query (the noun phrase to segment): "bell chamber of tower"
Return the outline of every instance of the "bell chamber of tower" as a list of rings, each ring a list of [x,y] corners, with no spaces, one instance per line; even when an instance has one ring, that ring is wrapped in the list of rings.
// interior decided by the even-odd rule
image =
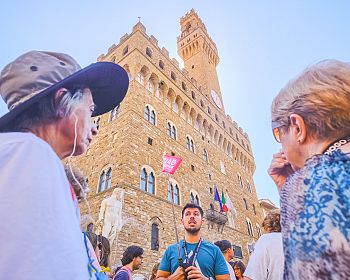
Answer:
[[[178,53],[183,60],[185,68],[188,72],[190,76],[194,77],[203,87],[203,92],[209,96],[212,103],[224,112],[222,97],[216,68],[219,62],[219,57],[216,45],[210,37],[204,24],[195,11],[193,9],[180,19],[181,34],[177,39],[177,43]]]

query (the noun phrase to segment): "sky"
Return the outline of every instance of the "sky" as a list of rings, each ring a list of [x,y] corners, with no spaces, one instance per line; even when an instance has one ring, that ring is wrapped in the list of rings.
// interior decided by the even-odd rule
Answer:
[[[249,136],[256,164],[256,171],[254,177],[258,198],[268,198],[279,206],[279,197],[276,186],[266,173],[273,154],[281,148],[272,135],[270,125],[270,106],[274,97],[283,86],[306,67],[321,60],[329,58],[350,61],[350,1],[300,1],[241,1],[228,0],[214,1],[192,1],[188,0],[168,1],[118,1],[114,0],[94,1],[90,0],[60,1],[24,1],[12,0],[1,3],[0,16],[0,69],[20,55],[30,50],[44,50],[62,52],[72,55],[83,67],[95,61],[100,54],[105,53],[112,44],[118,44],[120,37],[130,32],[140,16],[148,35],[154,35],[158,40],[159,46],[167,48],[171,56],[182,62],[177,53],[176,37],[180,34],[179,19],[193,7],[205,24],[209,34],[216,44],[219,52],[220,62],[217,68],[226,114],[230,115]],[[0,117],[8,110],[1,99],[0,104]]]

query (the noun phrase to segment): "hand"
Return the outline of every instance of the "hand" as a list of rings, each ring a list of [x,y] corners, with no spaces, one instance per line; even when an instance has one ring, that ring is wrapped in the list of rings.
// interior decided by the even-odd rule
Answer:
[[[208,277],[204,276],[198,268],[194,266],[189,266],[191,267],[186,268],[187,275],[187,279],[206,280],[208,280]]]
[[[288,176],[294,173],[296,171],[295,170],[287,160],[283,152],[279,152],[279,153],[274,154],[270,166],[268,170],[268,173],[277,186],[280,192]]]
[[[174,273],[169,276],[168,279],[169,280],[184,280],[184,272],[183,268],[179,266]]]

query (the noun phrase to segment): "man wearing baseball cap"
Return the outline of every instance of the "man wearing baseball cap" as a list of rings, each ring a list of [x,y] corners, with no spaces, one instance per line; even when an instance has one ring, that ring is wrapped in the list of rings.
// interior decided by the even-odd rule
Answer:
[[[229,271],[230,277],[231,280],[235,280],[236,278],[232,267],[229,263],[234,257],[234,250],[230,241],[226,240],[222,240],[214,243],[215,245],[219,247],[226,261],[227,267]]]
[[[72,198],[72,193],[61,160],[68,157],[80,155],[85,152],[97,131],[90,117],[100,115],[112,109],[122,101],[127,91],[129,82],[127,72],[116,64],[107,62],[98,62],[82,69],[74,59],[68,55],[60,53],[37,51],[32,51],[22,55],[5,67],[0,74],[0,94],[7,104],[9,112],[0,118],[0,237],[2,241],[2,252],[0,256],[0,278],[6,279],[97,279],[99,274],[93,274],[88,258]]]

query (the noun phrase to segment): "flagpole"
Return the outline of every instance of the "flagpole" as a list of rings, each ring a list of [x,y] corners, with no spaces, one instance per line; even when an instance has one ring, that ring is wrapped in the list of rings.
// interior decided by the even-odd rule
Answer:
[[[179,264],[181,264],[182,263],[181,250],[179,242],[178,230],[177,229],[176,219],[174,207],[174,193],[173,186],[172,186],[170,181],[171,177],[171,174],[167,173],[168,175],[168,188],[170,184],[171,194],[171,199],[173,218],[174,227],[175,231],[176,243],[177,243],[178,257]]]

